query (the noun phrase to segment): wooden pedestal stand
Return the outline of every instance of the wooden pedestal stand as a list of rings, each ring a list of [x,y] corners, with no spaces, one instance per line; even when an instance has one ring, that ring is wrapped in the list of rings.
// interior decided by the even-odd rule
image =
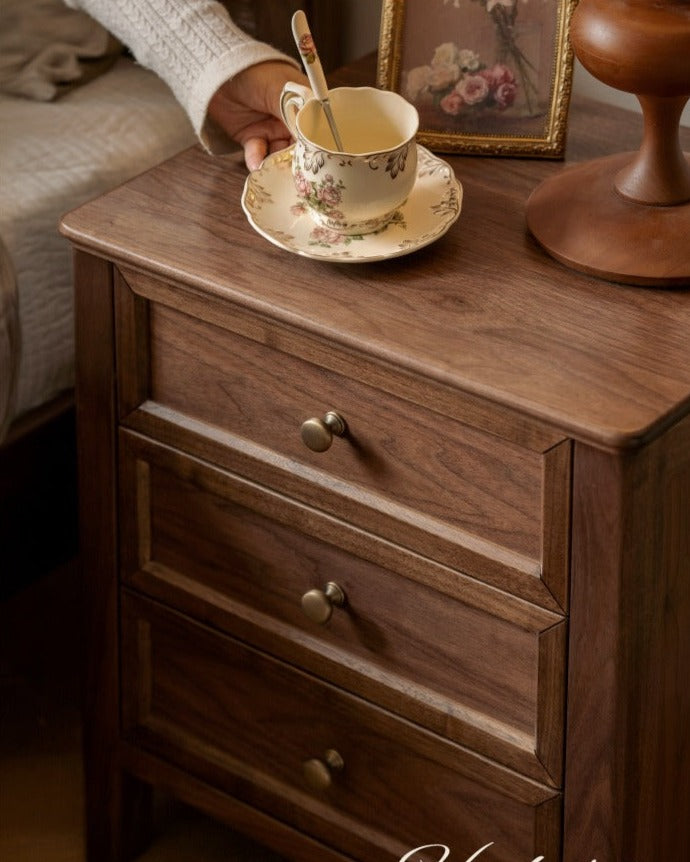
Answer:
[[[534,236],[549,253],[567,266],[617,282],[663,287],[690,284],[690,159],[680,150],[679,119],[690,94],[690,3],[684,0],[581,0],[572,20],[571,37],[575,53],[586,68],[603,83],[638,96],[644,115],[644,136],[639,152],[622,154],[574,166],[540,184],[527,203],[527,223]]]

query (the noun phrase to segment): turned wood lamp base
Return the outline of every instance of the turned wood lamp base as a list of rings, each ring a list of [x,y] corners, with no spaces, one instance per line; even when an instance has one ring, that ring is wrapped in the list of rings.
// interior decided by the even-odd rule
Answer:
[[[620,194],[615,186],[615,178],[619,170],[631,162],[635,154],[628,153],[596,160],[564,169],[560,174],[544,182],[532,193],[527,206],[527,221],[529,229],[538,241],[553,257],[571,268],[612,281],[645,286],[681,286],[690,284],[690,203],[672,206],[655,206],[636,202]]]
[[[644,117],[644,133],[640,152],[612,156],[567,168],[535,189],[527,204],[527,225],[534,236],[549,254],[569,267],[616,282],[659,287],[690,285],[690,158],[681,151],[679,136],[680,115],[690,95],[690,4],[681,0],[581,0],[572,18],[571,37],[576,55],[595,77],[616,88],[638,94]]]

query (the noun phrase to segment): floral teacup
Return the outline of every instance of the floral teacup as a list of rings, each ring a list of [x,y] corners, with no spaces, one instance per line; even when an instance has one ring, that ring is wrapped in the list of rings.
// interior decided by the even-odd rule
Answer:
[[[347,235],[372,233],[384,227],[404,203],[413,188],[416,177],[417,153],[415,138],[419,121],[416,109],[398,94],[369,87],[344,87],[331,90],[328,97],[344,150],[337,150],[323,107],[309,88],[290,82],[283,89],[280,106],[283,118],[296,140],[291,168],[300,201],[317,224]]]

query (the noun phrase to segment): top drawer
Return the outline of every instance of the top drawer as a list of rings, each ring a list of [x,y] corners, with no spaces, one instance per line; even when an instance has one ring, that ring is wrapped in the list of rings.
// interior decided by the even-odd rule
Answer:
[[[567,441],[542,452],[516,444],[437,412],[435,403],[421,405],[297,355],[301,345],[294,337],[289,340],[294,353],[272,346],[285,341],[279,328],[258,319],[249,338],[233,330],[246,321],[229,318],[220,326],[157,301],[147,301],[132,293],[123,279],[119,293],[118,338],[120,356],[138,358],[119,370],[122,412],[127,425],[266,484],[425,555],[556,610],[565,605],[565,554],[568,518],[570,451]],[[320,419],[329,411],[337,411],[347,423],[347,432],[324,452],[312,452],[303,441],[300,427],[310,418]],[[301,353],[309,354],[306,340]]]

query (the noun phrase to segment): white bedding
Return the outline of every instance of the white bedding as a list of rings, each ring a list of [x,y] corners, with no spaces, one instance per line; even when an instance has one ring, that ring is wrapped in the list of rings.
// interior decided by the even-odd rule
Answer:
[[[165,84],[154,75],[123,57],[106,73],[53,102],[39,102],[0,94],[0,247],[4,243],[9,256],[0,285],[0,433],[12,419],[44,403],[73,385],[73,306],[71,252],[68,242],[56,230],[61,215],[183,149],[195,141],[189,122]],[[13,324],[13,306],[18,307],[18,326]],[[13,285],[10,261],[17,279]],[[15,390],[14,404],[9,396]]]

